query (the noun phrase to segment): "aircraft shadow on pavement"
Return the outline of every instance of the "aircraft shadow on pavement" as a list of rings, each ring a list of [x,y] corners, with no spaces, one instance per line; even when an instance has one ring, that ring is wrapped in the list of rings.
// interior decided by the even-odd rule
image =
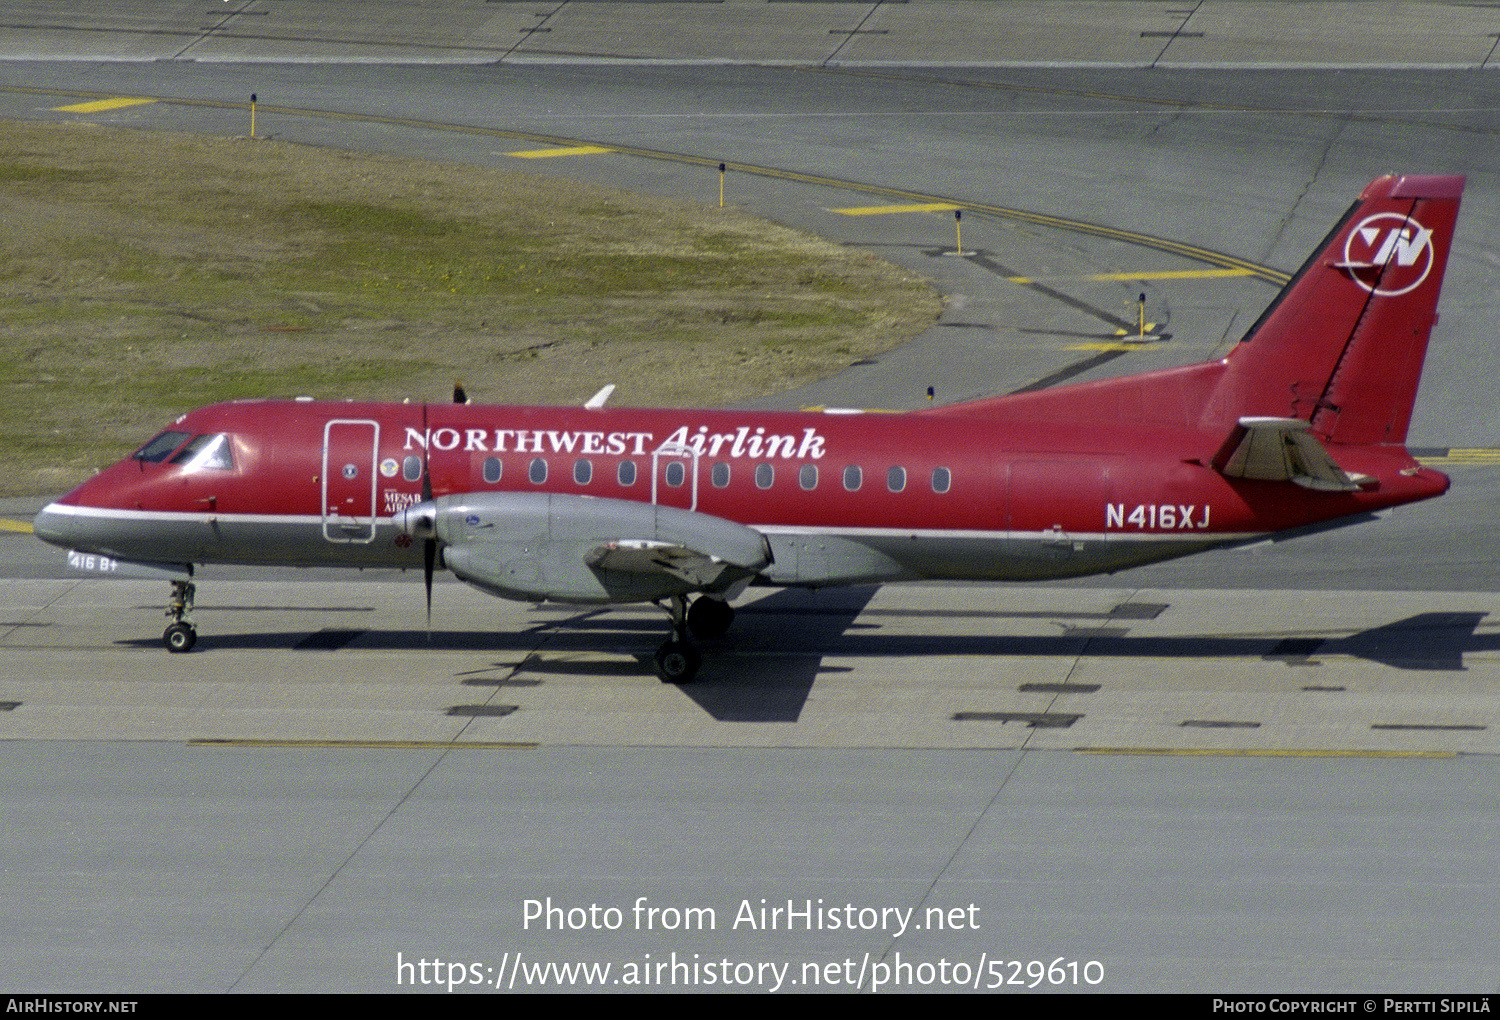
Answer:
[[[706,664],[698,679],[680,690],[717,721],[796,722],[817,677],[848,668],[824,665],[824,658],[1023,657],[1098,657],[1186,659],[1257,658],[1290,666],[1317,665],[1319,655],[1349,656],[1404,670],[1463,671],[1465,654],[1500,651],[1500,634],[1478,632],[1486,612],[1426,612],[1345,636],[1317,637],[1295,632],[1234,636],[1200,635],[1131,637],[1124,617],[1111,614],[984,611],[978,614],[882,609],[860,619],[877,588],[818,590],[784,589],[742,608],[729,636],[703,644]],[[654,677],[650,655],[666,624],[643,617],[614,619],[608,610],[591,610],[514,632],[435,630],[429,638],[424,630],[329,628],[314,632],[206,633],[194,655],[237,650],[335,652],[341,649],[525,653],[518,664],[460,674],[468,685],[533,686],[549,676]],[[984,634],[880,634],[880,617],[910,615],[958,619],[976,615],[987,621]],[[993,632],[1006,617],[1055,620],[1061,631],[1055,635],[1009,635]],[[159,640],[142,638],[120,642],[130,647],[159,647]],[[619,658],[599,659],[598,652],[619,652]],[[507,679],[483,678],[510,668]]]

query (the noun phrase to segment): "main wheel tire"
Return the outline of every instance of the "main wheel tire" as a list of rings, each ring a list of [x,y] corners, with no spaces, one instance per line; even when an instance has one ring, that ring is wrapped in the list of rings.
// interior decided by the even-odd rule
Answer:
[[[163,635],[163,642],[170,653],[183,653],[191,650],[196,642],[196,630],[191,625],[183,623],[175,623],[167,627]]]
[[[695,677],[701,664],[701,656],[696,647],[686,642],[671,640],[662,645],[655,654],[655,664],[658,675],[663,682],[682,684],[691,682]]]
[[[692,603],[687,614],[687,622],[694,634],[705,639],[716,639],[723,636],[732,625],[736,610],[725,601],[707,596],[701,596]]]

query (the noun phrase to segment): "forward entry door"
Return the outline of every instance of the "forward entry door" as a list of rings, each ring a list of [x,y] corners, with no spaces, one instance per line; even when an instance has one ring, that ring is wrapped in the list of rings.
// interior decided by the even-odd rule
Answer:
[[[379,442],[379,424],[372,420],[330,420],[325,426],[321,477],[322,483],[323,535],[330,542],[368,543],[374,540],[376,503],[377,461]]]

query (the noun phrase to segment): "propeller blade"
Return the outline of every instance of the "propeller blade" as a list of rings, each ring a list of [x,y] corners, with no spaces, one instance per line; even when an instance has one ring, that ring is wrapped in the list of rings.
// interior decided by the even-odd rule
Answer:
[[[433,585],[437,547],[437,542],[435,533],[424,540],[424,579],[426,596],[427,640],[431,642],[432,603]],[[422,498],[425,504],[431,502],[433,496],[429,463],[428,445],[424,443],[423,452],[422,479]],[[423,420],[424,434],[430,434],[427,418],[427,403],[423,403]]]
[[[437,542],[435,538],[424,539],[424,578],[426,597],[427,639],[430,644],[431,638],[433,586],[437,548]]]

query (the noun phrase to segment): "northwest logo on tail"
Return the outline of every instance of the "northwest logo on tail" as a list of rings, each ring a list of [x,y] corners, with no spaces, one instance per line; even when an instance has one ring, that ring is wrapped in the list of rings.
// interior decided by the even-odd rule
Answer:
[[[1430,230],[1406,215],[1388,212],[1370,215],[1352,229],[1346,239],[1342,266],[1362,289],[1381,296],[1398,296],[1412,291],[1426,279],[1432,267],[1434,256]],[[1371,269],[1382,270],[1367,280]]]

